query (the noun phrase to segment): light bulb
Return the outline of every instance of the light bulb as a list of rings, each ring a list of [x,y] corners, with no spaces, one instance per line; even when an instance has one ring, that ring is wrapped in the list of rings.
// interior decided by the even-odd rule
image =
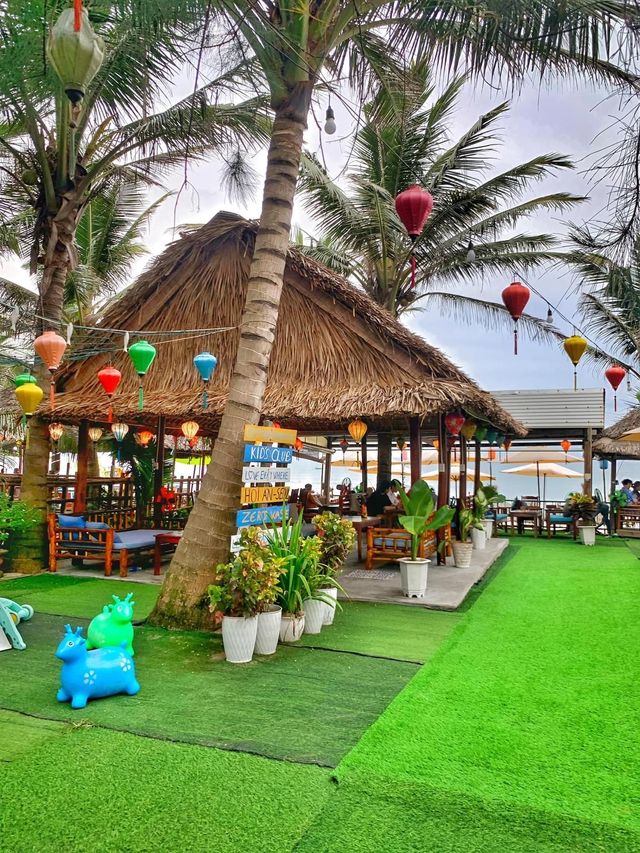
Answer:
[[[554,319],[552,310],[550,306],[548,306],[547,316],[546,317],[546,321],[547,325],[553,325],[553,323]]]
[[[337,127],[336,123],[333,109],[329,106],[326,111],[324,130],[328,135],[333,135],[336,131]]]
[[[466,256],[466,260],[469,264],[475,262],[476,258],[476,253],[472,242],[470,239],[468,246]]]

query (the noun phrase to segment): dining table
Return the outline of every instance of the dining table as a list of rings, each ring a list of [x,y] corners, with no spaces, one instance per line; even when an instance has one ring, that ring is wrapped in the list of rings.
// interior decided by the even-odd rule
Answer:
[[[363,517],[360,515],[345,515],[342,518],[351,522],[356,532],[357,540],[357,544],[358,562],[362,562],[363,558],[362,553],[362,533],[367,527],[374,526],[380,526],[383,520],[383,516],[371,516]]]

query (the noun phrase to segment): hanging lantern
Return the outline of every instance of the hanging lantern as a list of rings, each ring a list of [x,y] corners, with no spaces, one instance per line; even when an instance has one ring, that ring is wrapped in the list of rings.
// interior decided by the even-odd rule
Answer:
[[[33,377],[33,381],[26,382],[22,384],[15,389],[15,393],[19,403],[23,411],[25,418],[29,418],[34,414],[44,395],[42,390]]]
[[[298,437],[295,440],[294,445],[294,449],[298,452],[304,449],[304,444],[302,440]]]
[[[566,352],[574,366],[574,390],[577,390],[577,366],[587,347],[587,341],[582,337],[578,335],[573,335],[564,340],[563,345]]]
[[[368,427],[363,421],[358,418],[348,424],[348,431],[355,442],[360,443],[366,434]]]
[[[601,459],[599,462],[599,466],[602,471],[607,470],[609,466],[609,461],[606,459]]]
[[[103,39],[95,33],[89,21],[87,11],[82,8],[81,0],[74,0],[74,8],[64,9],[50,31],[46,49],[48,59],[64,87],[65,93],[74,106],[78,104],[84,96],[87,87],[99,69],[104,59],[105,47]]]
[[[475,437],[476,441],[481,442],[485,440],[487,433],[488,428],[484,425],[480,425],[476,427]]]
[[[191,442],[196,436],[199,430],[199,424],[194,421],[186,421],[181,424],[181,430],[184,436]]]
[[[36,378],[29,373],[25,372],[14,377],[13,381],[16,388],[28,383],[32,384],[36,383]]]
[[[486,430],[486,439],[490,446],[496,443],[500,432],[492,427]]]
[[[349,445],[348,441],[345,437],[340,441],[339,445],[341,450],[342,450],[343,455],[343,459]]]
[[[494,443],[500,447],[501,447],[504,441],[505,437],[504,433],[498,432],[495,438],[495,442]]]
[[[203,410],[208,410],[208,383],[217,365],[217,358],[209,352],[203,352],[194,357],[193,362],[203,382]]]
[[[509,313],[514,321],[514,354],[518,355],[518,322],[530,298],[530,289],[519,282],[513,282],[501,292],[502,300]]]
[[[128,354],[138,375],[139,379],[138,410],[142,412],[144,405],[143,379],[156,356],[156,349],[145,340],[140,340],[129,347]]]
[[[477,429],[477,425],[475,421],[471,419],[466,419],[460,431],[462,435],[467,441],[471,441],[474,437]]]
[[[125,423],[118,422],[111,425],[111,431],[117,443],[117,461],[120,462],[121,456],[121,443],[129,432],[129,426]]]
[[[51,440],[56,444],[62,436],[64,432],[64,428],[63,424],[59,423],[50,423],[48,429]]]
[[[459,413],[450,413],[445,416],[444,420],[445,426],[449,434],[456,436],[459,434],[465,422],[465,416]]]
[[[507,436],[506,435],[502,445],[505,451],[505,461],[508,462],[508,452],[512,444],[512,439]]]
[[[567,439],[563,439],[560,443],[560,445],[565,454],[565,463],[567,460],[567,455],[571,447],[571,442]]]
[[[433,208],[433,199],[430,193],[422,188],[416,183],[396,195],[395,202],[396,211],[413,244],[423,231],[426,222]],[[411,287],[415,290],[416,282],[416,262],[415,255],[412,250],[411,257]]]
[[[50,385],[50,402],[53,411],[55,405],[55,381],[54,376],[55,372],[59,367],[67,346],[66,340],[51,329],[44,332],[34,340],[34,350],[49,371],[51,376]]]
[[[497,456],[498,455],[496,450],[494,449],[489,449],[487,453],[488,460],[491,462],[496,460]]]
[[[134,434],[134,439],[136,443],[143,447],[147,447],[155,436],[150,430],[143,429]]]
[[[95,443],[99,441],[103,434],[102,428],[94,426],[89,428],[88,431],[89,438]]]
[[[612,387],[614,391],[614,411],[617,411],[617,390],[627,374],[627,372],[621,365],[613,365],[605,370],[605,377]]]
[[[404,438],[396,438],[396,444],[399,450],[402,452],[406,446],[406,442]]]
[[[108,415],[108,423],[112,423],[113,415],[111,399],[121,381],[121,371],[110,365],[98,371],[97,377],[101,384],[109,400]]]

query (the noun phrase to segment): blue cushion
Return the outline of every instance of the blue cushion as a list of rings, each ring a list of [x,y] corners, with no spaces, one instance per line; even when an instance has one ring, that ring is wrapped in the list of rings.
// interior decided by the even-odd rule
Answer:
[[[495,519],[498,521],[502,521],[506,519],[508,517],[506,513],[499,513],[495,515]]]
[[[58,517],[58,524],[61,529],[66,530],[71,530],[85,527],[85,520],[83,516],[73,516],[60,514]],[[63,541],[76,540],[80,538],[80,534],[67,533],[63,532],[62,537]]]
[[[397,538],[385,538],[385,547],[389,548],[393,548],[397,550],[403,550],[410,546],[411,543],[404,538]],[[382,537],[378,537],[373,540],[375,546],[382,546]]]
[[[84,526],[88,529],[101,530],[105,530],[109,529],[110,525],[105,522],[98,522],[100,521],[94,522],[88,521]]]
[[[551,523],[560,523],[569,524],[573,522],[573,518],[569,516],[551,514],[550,519]]]
[[[155,534],[160,531],[156,531],[141,529],[135,529],[120,532],[115,534],[114,539],[114,550],[125,548],[129,550],[137,549],[150,548],[155,545]]]

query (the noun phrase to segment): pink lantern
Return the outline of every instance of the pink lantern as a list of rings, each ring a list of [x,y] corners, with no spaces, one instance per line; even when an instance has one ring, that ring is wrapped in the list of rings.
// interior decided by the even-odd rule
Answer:
[[[446,415],[444,420],[447,431],[453,436],[458,436],[466,420],[464,415],[457,413],[451,413]]]

